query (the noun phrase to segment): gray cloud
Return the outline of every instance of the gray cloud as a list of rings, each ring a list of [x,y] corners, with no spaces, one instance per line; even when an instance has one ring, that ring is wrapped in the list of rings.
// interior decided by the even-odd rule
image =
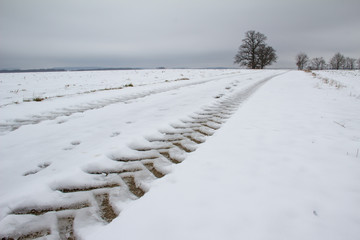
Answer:
[[[0,68],[27,68],[65,66],[143,67],[155,67],[159,66],[174,67],[212,67],[216,66],[233,67],[233,58],[246,31],[252,29],[259,31],[268,36],[268,43],[276,49],[280,59],[273,67],[294,67],[294,56],[301,51],[307,52],[310,57],[322,56],[328,59],[338,50],[349,57],[360,58],[360,34],[358,30],[360,2],[356,0],[298,0],[292,1],[276,0],[272,1],[260,0],[246,0],[242,1],[228,0],[103,0],[51,0],[0,0]]]

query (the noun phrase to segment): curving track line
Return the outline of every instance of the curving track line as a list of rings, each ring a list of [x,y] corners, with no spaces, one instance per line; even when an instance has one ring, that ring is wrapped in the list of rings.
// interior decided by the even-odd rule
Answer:
[[[71,199],[71,195],[76,199],[83,199],[73,202],[69,201],[60,205],[50,203],[46,206],[40,205],[31,205],[11,210],[7,215],[16,218],[25,215],[34,222],[42,222],[42,225],[26,222],[16,227],[17,231],[0,235],[1,239],[33,239],[46,236],[57,236],[61,239],[76,239],[76,227],[74,227],[77,216],[86,213],[95,215],[98,220],[108,224],[121,213],[114,207],[113,202],[125,197],[134,200],[143,196],[148,190],[143,183],[160,178],[167,174],[165,167],[172,164],[179,164],[185,159],[187,155],[196,150],[199,145],[205,142],[207,138],[213,135],[221,126],[238,108],[248,98],[260,87],[276,75],[274,75],[258,82],[245,89],[219,100],[214,104],[180,120],[181,123],[171,125],[171,129],[159,133],[158,137],[147,138],[147,142],[140,146],[132,147],[133,155],[109,156],[110,160],[119,162],[118,168],[105,168],[87,169],[86,173],[101,181],[99,184],[72,185],[55,189],[60,194],[64,195],[64,199]],[[57,219],[54,221],[46,221],[46,219]]]
[[[192,83],[183,83],[179,85],[175,86],[167,87],[159,87],[152,90],[149,90],[134,94],[106,99],[101,100],[96,102],[91,102],[86,104],[78,105],[71,106],[67,108],[57,109],[53,111],[49,112],[45,112],[40,115],[33,115],[26,118],[15,119],[9,120],[5,123],[0,123],[0,134],[2,134],[13,131],[23,126],[28,125],[37,124],[43,121],[49,120],[53,120],[59,117],[64,116],[70,116],[76,113],[82,113],[86,111],[102,108],[112,104],[118,103],[125,102],[138,99],[147,97],[152,95],[171,91],[186,87],[188,87],[203,84],[210,82],[228,78],[233,77],[251,74],[255,73],[244,73],[242,74],[237,74],[229,76],[223,76],[209,79]]]

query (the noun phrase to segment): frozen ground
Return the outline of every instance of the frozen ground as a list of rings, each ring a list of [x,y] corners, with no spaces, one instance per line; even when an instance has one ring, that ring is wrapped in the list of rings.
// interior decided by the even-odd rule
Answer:
[[[360,71],[319,71],[312,73],[265,70],[260,71],[238,70],[146,70],[138,71],[1,74],[0,141],[0,236],[57,239],[75,238],[84,239],[356,239],[360,236],[360,98]],[[44,99],[37,103],[36,98]]]

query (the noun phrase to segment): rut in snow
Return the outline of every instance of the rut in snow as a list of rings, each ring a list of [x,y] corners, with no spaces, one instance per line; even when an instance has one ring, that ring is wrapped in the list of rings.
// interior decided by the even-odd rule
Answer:
[[[163,167],[173,164],[179,164],[201,144],[205,142],[207,138],[213,135],[221,126],[238,108],[241,103],[272,77],[268,77],[239,92],[220,98],[216,103],[201,110],[183,119],[177,124],[170,124],[171,128],[165,131],[161,131],[156,137],[147,138],[146,144],[131,147],[134,153],[130,156],[111,156],[111,160],[121,162],[120,168],[98,168],[85,171],[91,176],[102,179],[102,184],[92,185],[92,184],[65,186],[53,189],[69,199],[73,196],[81,194],[83,201],[64,203],[60,205],[50,203],[46,206],[34,205],[14,209],[9,213],[12,217],[33,216],[28,219],[35,219],[42,224],[23,223],[16,227],[16,232],[0,234],[1,239],[33,239],[49,235],[56,236],[61,239],[76,239],[76,225],[77,215],[86,213],[105,223],[109,223],[121,213],[113,204],[120,198],[129,198],[134,200],[143,196],[148,190],[141,182],[162,178],[167,174]],[[56,219],[51,221],[45,219]]]
[[[44,121],[49,120],[53,120],[59,117],[64,116],[70,116],[76,113],[80,113],[85,112],[90,110],[99,109],[115,103],[124,103],[153,95],[179,89],[185,87],[189,87],[223,79],[228,77],[224,76],[220,76],[222,77],[218,77],[196,82],[187,83],[169,87],[169,86],[163,87],[165,86],[155,88],[151,90],[144,91],[134,94],[130,94],[123,96],[115,97],[107,99],[103,99],[99,101],[78,105],[70,106],[66,108],[62,108],[56,109],[50,112],[45,112],[39,115],[33,115],[26,118],[8,120],[8,121],[4,123],[0,123],[0,134],[2,134],[13,131],[21,127],[26,125],[37,124]],[[245,74],[237,74],[229,77],[240,76]]]

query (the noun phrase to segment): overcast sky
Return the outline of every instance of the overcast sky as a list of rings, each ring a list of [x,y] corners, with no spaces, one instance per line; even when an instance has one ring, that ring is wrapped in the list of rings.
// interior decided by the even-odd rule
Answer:
[[[237,67],[232,62],[246,31],[255,29],[268,37],[267,43],[276,50],[279,58],[277,63],[270,67],[282,68],[295,67],[294,58],[298,52],[303,51],[311,57],[323,56],[327,61],[337,52],[356,59],[360,58],[360,0],[354,0],[147,0],[0,0],[0,69],[9,68],[34,68],[94,66],[105,67]]]

